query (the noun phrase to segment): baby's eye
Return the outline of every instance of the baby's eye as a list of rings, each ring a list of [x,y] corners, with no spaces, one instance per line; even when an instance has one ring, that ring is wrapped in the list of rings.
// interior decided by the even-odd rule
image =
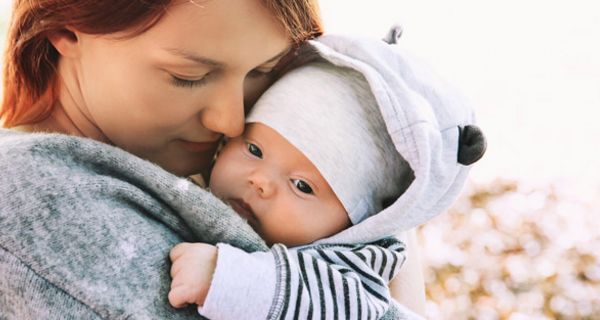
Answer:
[[[308,194],[313,194],[313,190],[312,189],[305,181],[297,179],[291,179],[292,182],[297,189],[302,192]]]
[[[247,143],[247,148],[250,153],[255,156],[259,158],[262,158],[262,152],[259,147],[252,143]]]

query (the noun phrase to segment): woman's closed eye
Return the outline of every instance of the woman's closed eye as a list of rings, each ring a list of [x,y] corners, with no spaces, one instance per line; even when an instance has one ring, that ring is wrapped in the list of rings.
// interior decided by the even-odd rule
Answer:
[[[187,79],[180,76],[172,75],[171,76],[173,85],[177,86],[178,87],[183,87],[190,88],[199,87],[205,84],[211,73],[209,72],[200,78],[196,79]]]
[[[252,143],[247,143],[247,150],[254,156],[262,159],[263,154],[262,153],[261,149],[256,145]]]
[[[296,189],[303,193],[308,194],[314,194],[313,190],[308,183],[302,180],[298,179],[292,179],[290,180]]]

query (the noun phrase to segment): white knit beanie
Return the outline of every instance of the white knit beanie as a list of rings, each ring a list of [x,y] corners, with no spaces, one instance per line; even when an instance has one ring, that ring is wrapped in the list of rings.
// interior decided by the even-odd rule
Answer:
[[[298,149],[314,164],[333,190],[347,211],[353,224],[357,224],[366,218],[379,212],[399,197],[413,179],[413,173],[408,164],[397,151],[388,133],[376,102],[368,84],[361,74],[351,69],[335,66],[324,62],[310,64],[291,71],[280,79],[261,96],[246,119],[247,123],[259,122],[272,128]]]

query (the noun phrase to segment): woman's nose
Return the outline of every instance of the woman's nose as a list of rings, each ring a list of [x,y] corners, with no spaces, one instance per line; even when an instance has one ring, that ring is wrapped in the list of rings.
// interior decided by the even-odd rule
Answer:
[[[248,183],[251,188],[256,191],[259,196],[263,198],[268,198],[276,194],[276,185],[273,180],[263,173],[254,172],[248,179]]]
[[[215,88],[215,93],[209,97],[210,101],[205,101],[204,108],[202,109],[200,117],[202,125],[207,129],[214,132],[220,133],[228,137],[236,137],[242,134],[244,130],[244,125],[245,117],[244,113],[243,82],[240,80],[239,85],[231,84],[225,84],[219,89]]]

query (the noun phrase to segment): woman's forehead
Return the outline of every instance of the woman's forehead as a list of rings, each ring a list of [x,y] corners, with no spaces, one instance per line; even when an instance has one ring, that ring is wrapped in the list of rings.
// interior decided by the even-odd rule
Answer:
[[[200,63],[231,67],[257,66],[283,55],[290,46],[290,41],[283,27],[267,9],[263,8],[259,0],[249,0],[240,2],[233,0],[221,0],[217,1],[205,1],[201,6],[196,3],[186,2],[171,6],[161,20],[154,26],[134,40],[139,46],[152,50],[161,50],[181,58]],[[225,5],[231,2],[230,6]]]

